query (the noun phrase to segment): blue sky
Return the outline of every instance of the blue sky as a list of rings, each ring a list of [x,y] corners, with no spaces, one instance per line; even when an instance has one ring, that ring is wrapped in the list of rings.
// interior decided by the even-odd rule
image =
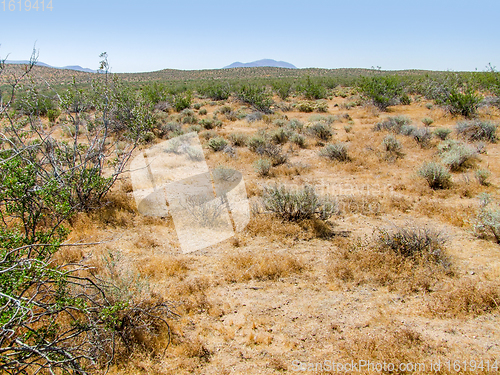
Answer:
[[[99,63],[99,53],[107,51],[113,72],[133,72],[158,70],[166,68],[181,69],[207,69],[220,68],[235,61],[247,62],[267,58],[287,61],[300,68],[309,67],[331,68],[380,66],[384,69],[483,70],[489,62],[500,69],[500,0],[453,1],[443,0],[398,1],[388,0],[326,1],[312,0],[308,2],[261,0],[248,1],[204,0],[165,1],[141,0],[52,0],[53,11],[27,11],[23,0],[23,10],[19,11],[19,0],[5,0],[6,11],[0,1],[0,57],[15,60],[28,59],[34,44],[39,51],[39,60],[54,66],[76,65],[96,69]],[[9,1],[16,2],[16,11],[8,11]]]

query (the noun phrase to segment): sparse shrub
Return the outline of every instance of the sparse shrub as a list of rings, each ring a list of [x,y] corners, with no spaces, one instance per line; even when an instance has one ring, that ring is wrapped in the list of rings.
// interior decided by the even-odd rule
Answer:
[[[448,189],[451,185],[451,175],[446,167],[440,164],[434,162],[430,162],[423,165],[417,173],[426,180],[429,186],[433,189]]]
[[[195,103],[194,105],[193,103],[193,108],[196,110],[200,110],[203,105],[202,103]]]
[[[450,140],[442,142],[438,145],[438,148],[442,162],[445,165],[452,171],[458,171],[467,168],[472,167],[474,163],[477,159],[477,149],[470,145],[458,141]]]
[[[392,135],[390,134],[384,138],[382,142],[382,146],[385,151],[388,155],[388,157],[392,159],[394,158],[396,159],[404,156],[404,153],[402,151],[402,146],[398,139]]]
[[[320,122],[316,122],[307,128],[307,132],[313,136],[317,137],[319,139],[324,141],[328,141],[332,138],[333,134],[332,130],[330,128],[326,123]]]
[[[289,137],[289,134],[285,129],[281,128],[274,131],[270,134],[270,141],[276,144],[284,144],[288,141]]]
[[[413,133],[416,129],[417,128],[413,125],[404,125],[402,126],[401,127],[399,133],[405,136],[412,136]]]
[[[254,168],[257,173],[261,176],[263,177],[268,176],[271,169],[272,165],[271,161],[269,159],[261,158],[254,162]]]
[[[352,130],[353,126],[349,124],[350,125],[344,125],[344,129],[346,133],[350,133]]]
[[[411,124],[411,119],[405,116],[397,116],[395,117],[389,117],[385,119],[385,120],[381,122],[376,124],[373,130],[377,131],[388,130],[386,131],[391,131],[395,133],[400,133],[403,126]]]
[[[202,129],[203,128],[199,125],[191,125],[188,129],[188,133],[190,132],[194,132],[199,133]]]
[[[212,129],[215,127],[214,120],[209,118],[204,118],[199,121],[199,125],[208,130],[211,129]]]
[[[432,228],[416,225],[412,223],[407,223],[403,226],[395,226],[388,228],[378,229],[376,239],[380,247],[391,251],[398,255],[415,260],[431,261],[435,263],[448,264],[448,260],[443,251],[443,247],[446,242],[446,238],[443,233]]]
[[[247,139],[248,138],[246,134],[242,133],[233,133],[229,135],[229,138],[233,146],[238,147],[242,147],[246,145]]]
[[[209,140],[218,136],[217,132],[216,132],[212,130],[207,130],[209,131],[204,131],[204,132],[200,134],[204,139]]]
[[[337,202],[326,196],[322,197],[316,193],[314,187],[307,185],[303,188],[298,190],[281,185],[265,186],[263,196],[263,205],[265,209],[272,212],[285,221],[301,221],[311,219],[327,220],[334,215],[338,213],[338,207]]]
[[[320,156],[325,157],[331,160],[335,160],[343,162],[349,161],[351,160],[348,154],[348,148],[347,144],[343,143],[336,143],[334,144],[329,144],[322,148],[319,153]]]
[[[495,143],[498,139],[496,133],[498,125],[487,121],[475,120],[471,120],[469,121],[464,121],[458,122],[456,126],[456,130],[459,135],[472,142],[477,141],[485,141]]]
[[[143,134],[142,138],[143,142],[148,143],[152,142],[156,137],[154,133],[151,131],[147,131],[147,132]]]
[[[414,129],[411,134],[413,137],[422,148],[428,147],[430,142],[432,138],[432,134],[430,130],[426,127],[420,127]]]
[[[303,101],[296,104],[296,107],[298,111],[308,113],[313,112],[315,108],[314,104],[311,102],[307,102]]]
[[[303,135],[296,133],[292,133],[292,134],[290,137],[290,141],[295,144],[301,148],[306,148],[307,144],[306,143],[306,139]]]
[[[53,123],[54,123],[61,113],[60,109],[56,108],[57,109],[51,109],[47,110],[47,116],[50,122]]]
[[[207,109],[203,108],[201,108],[198,113],[200,114],[198,115],[207,115]]]
[[[281,151],[283,151],[281,147],[276,145],[270,144],[266,142],[264,146],[260,147],[256,150],[256,152],[267,157],[271,160],[273,166],[277,166],[286,163],[288,159],[286,155]]]
[[[475,176],[479,184],[486,186],[489,184],[487,180],[491,175],[490,171],[480,169],[475,171]]]
[[[208,146],[215,152],[224,150],[228,143],[225,139],[219,136],[220,137],[211,138],[208,143]]]
[[[260,148],[264,147],[267,142],[263,135],[256,134],[249,138],[247,142],[247,146],[251,151],[256,152]]]
[[[498,244],[500,244],[500,209],[497,203],[493,201],[493,200],[489,194],[484,193],[479,196],[480,204],[475,220],[473,222],[473,227],[476,234],[479,238],[484,238],[492,235]]]
[[[445,128],[439,128],[434,131],[434,135],[441,139],[442,140],[446,140],[450,133],[452,132],[451,129]]]
[[[275,119],[273,122],[274,125],[278,127],[282,127],[286,126],[287,122],[285,119],[279,118],[280,119]]]
[[[318,112],[328,112],[328,103],[324,100],[319,100],[321,101],[317,101],[315,105],[315,110]]]
[[[259,121],[262,120],[263,116],[264,115],[260,112],[253,112],[249,114],[245,116],[245,118],[247,122],[251,123],[255,121]]]
[[[293,119],[288,122],[287,127],[288,128],[293,131],[300,132],[302,132],[304,125],[302,122],[297,119]]]
[[[433,124],[434,122],[434,120],[432,118],[426,117],[421,120],[422,122],[425,126],[429,126]]]

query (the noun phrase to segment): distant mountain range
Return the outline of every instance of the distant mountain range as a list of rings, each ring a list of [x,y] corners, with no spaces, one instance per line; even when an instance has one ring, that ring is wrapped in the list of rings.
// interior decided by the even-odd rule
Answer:
[[[76,65],[61,67],[55,67],[42,62],[37,62],[36,65],[46,67],[58,69],[63,69],[72,70],[91,73],[95,73],[97,71],[88,68],[84,68],[80,66]],[[13,60],[6,60],[5,63],[8,64],[29,64],[29,60],[17,60],[19,61]]]
[[[278,61],[271,59],[264,59],[256,61],[247,63],[235,62],[229,65],[224,67],[223,69],[235,68],[246,67],[275,67],[293,69],[297,69],[297,67],[287,62],[282,61]]]

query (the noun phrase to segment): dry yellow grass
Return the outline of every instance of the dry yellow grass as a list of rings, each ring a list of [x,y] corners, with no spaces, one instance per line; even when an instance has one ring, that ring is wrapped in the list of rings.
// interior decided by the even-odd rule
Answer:
[[[500,144],[487,144],[488,153],[480,155],[479,166],[491,170],[490,186],[483,186],[463,173],[453,173],[453,187],[442,191],[433,190],[415,173],[423,162],[437,159],[434,139],[430,148],[421,148],[411,137],[399,136],[405,156],[394,161],[385,159],[380,145],[387,132],[372,132],[373,125],[388,116],[406,115],[419,125],[422,118],[433,117],[435,127],[453,127],[456,120],[437,107],[427,109],[424,102],[389,108],[390,112],[382,113],[372,106],[342,107],[354,98],[332,98],[327,115],[340,116],[333,126],[337,131],[331,142],[348,142],[351,162],[329,162],[318,155],[322,146],[309,136],[307,149],[284,147],[290,162],[273,168],[270,178],[258,177],[252,165],[260,156],[244,147],[236,147],[236,157],[206,149],[207,162],[212,169],[221,164],[243,173],[249,198],[255,203],[261,198],[263,186],[277,182],[298,186],[313,184],[319,192],[335,195],[342,213],[330,219],[328,225],[320,221],[289,223],[267,213],[254,213],[246,229],[235,238],[189,255],[181,254],[172,218],[144,218],[136,212],[129,183],[125,181],[109,196],[110,203],[99,211],[79,216],[72,221],[74,241],[116,239],[112,242],[79,250],[62,249],[58,261],[76,261],[83,259],[99,274],[107,273],[106,253],[121,253],[116,270],[119,279],[135,294],[139,284],[149,286],[145,298],[160,297],[173,302],[180,318],[170,319],[173,341],[164,356],[158,353],[158,343],[139,345],[131,355],[110,369],[110,374],[275,374],[292,372],[294,361],[306,362],[368,360],[398,363],[442,361],[454,358],[460,360],[500,358],[499,284],[500,254],[498,245],[472,237],[470,222],[478,205],[475,196],[482,191],[498,196],[500,180]],[[441,228],[450,236],[444,250],[451,260],[451,267],[404,258],[374,245],[374,232],[390,222],[420,221],[432,227]],[[227,138],[237,132],[252,134],[261,129],[277,129],[273,121],[283,114],[251,123],[220,117],[223,127],[213,131]],[[285,113],[288,119],[298,119],[307,125],[311,115],[293,110]],[[500,118],[499,111],[494,110],[480,115],[497,122]],[[342,128],[348,121],[346,114],[352,119],[352,129],[348,133]],[[220,106],[205,105],[210,115]],[[233,111],[242,107],[238,102],[230,102]],[[454,373],[443,368],[440,373]]]

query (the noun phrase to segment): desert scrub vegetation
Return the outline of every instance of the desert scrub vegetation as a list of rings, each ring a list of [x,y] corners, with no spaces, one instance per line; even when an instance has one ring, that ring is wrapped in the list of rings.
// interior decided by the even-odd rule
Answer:
[[[95,211],[105,205],[107,194],[120,176],[132,152],[142,141],[142,135],[150,129],[149,107],[137,108],[131,103],[128,90],[123,91],[117,80],[109,74],[107,56],[102,54],[101,69],[104,73],[97,76],[91,88],[92,95],[86,96],[76,83],[60,95],[61,107],[76,129],[70,142],[56,139],[46,132],[38,110],[21,116],[4,116],[12,104],[11,99],[0,110],[3,121],[0,149],[0,368],[7,373],[65,373],[86,374],[106,367],[114,361],[127,356],[140,345],[139,336],[146,335],[148,341],[158,343],[158,330],[169,328],[165,318],[172,316],[168,304],[158,299],[153,302],[133,294],[132,285],[118,284],[118,280],[95,274],[96,270],[74,260],[68,261],[57,255],[61,248],[79,246],[67,242],[70,231],[71,219],[80,213]],[[122,151],[111,166],[112,174],[104,174],[105,161],[111,156],[118,141]],[[36,61],[33,55],[28,66],[12,87],[14,94],[21,79],[29,77]],[[128,116],[124,115],[126,109],[132,109]],[[92,108],[92,115],[83,116]],[[160,347],[168,344],[164,339]],[[0,63],[0,75],[4,66]]]
[[[423,165],[418,171],[419,175],[426,180],[430,188],[435,189],[446,189],[450,188],[452,183],[451,179],[451,175],[448,169],[444,165],[434,162],[428,162]]]
[[[259,176],[264,177],[270,176],[269,175],[270,171],[272,167],[272,162],[268,159],[261,158],[257,160],[256,160],[253,165],[255,170]]]
[[[405,101],[406,99],[402,83],[396,76],[376,76],[374,77],[363,77],[360,83],[360,89],[361,93],[366,99],[371,101],[376,107],[385,112],[389,106],[400,104],[402,99]]]
[[[497,202],[495,202],[489,194],[484,193],[479,196],[479,208],[475,218],[472,221],[474,231],[479,238],[484,238],[493,237],[498,244],[500,244],[500,207]]]
[[[498,126],[497,124],[488,121],[476,120],[470,120],[468,121],[462,121],[458,122],[455,128],[458,135],[470,142],[483,141],[492,143],[496,143],[498,139],[496,134]]]
[[[393,117],[388,117],[381,122],[376,124],[373,129],[375,131],[390,131],[398,134],[402,132],[402,128],[411,124],[412,123],[411,119],[406,116],[397,116]]]
[[[224,150],[228,143],[223,137],[217,136],[218,137],[211,138],[208,142],[208,147],[212,149],[215,153],[216,152]]]
[[[323,141],[328,141],[332,138],[333,134],[333,132],[330,127],[330,125],[324,122],[315,122],[306,128],[306,132],[312,136],[313,136]]]
[[[472,145],[451,139],[441,142],[438,146],[438,150],[442,163],[447,166],[450,170],[454,172],[473,167],[478,158],[478,149]]]
[[[299,221],[311,219],[317,219],[325,221],[338,213],[338,205],[336,201],[327,196],[319,196],[313,187],[308,185],[301,189],[296,189],[282,185],[273,185],[264,187],[262,199],[264,209],[276,215],[284,221]]]
[[[400,142],[394,135],[390,134],[386,136],[385,136],[382,142],[382,147],[386,154],[385,157],[386,160],[393,160],[404,157],[404,153]]]
[[[438,128],[434,130],[433,134],[438,138],[441,140],[446,140],[450,134],[451,134],[452,130],[447,128]]]
[[[363,241],[359,238],[346,239],[336,248],[332,249],[326,271],[330,280],[334,282],[341,282],[344,286],[369,284],[388,287],[389,290],[395,290],[407,293],[430,292],[436,283],[449,276],[453,276],[453,268],[444,250],[446,242],[446,236],[441,232],[421,225],[410,220],[403,225],[392,224],[386,227],[376,228],[372,237],[368,240]]]
[[[243,84],[239,89],[237,94],[238,99],[245,103],[249,104],[253,107],[258,111],[268,114],[272,113],[271,107],[273,103],[271,96],[267,90],[265,86],[261,86],[254,84]]]
[[[379,228],[376,235],[376,241],[381,248],[389,250],[393,252],[397,255],[417,261],[439,263],[444,265],[448,265],[448,260],[443,251],[443,247],[447,240],[446,236],[441,232],[429,227],[419,225],[409,222],[402,226],[393,225],[387,228]]]
[[[319,155],[333,161],[335,160],[342,162],[352,161],[348,153],[348,147],[346,143],[338,142],[340,143],[329,144],[325,146],[319,151]]]

